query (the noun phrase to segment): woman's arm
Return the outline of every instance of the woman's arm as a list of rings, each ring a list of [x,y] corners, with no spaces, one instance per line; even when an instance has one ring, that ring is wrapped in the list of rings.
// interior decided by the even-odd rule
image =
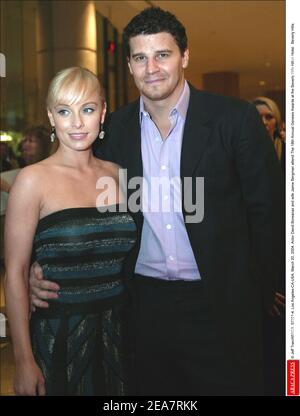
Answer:
[[[3,179],[0,176],[0,190],[5,192],[8,193],[9,193],[10,189],[11,186],[10,186],[8,182],[7,182]]]
[[[29,331],[28,273],[29,269],[34,235],[39,218],[41,197],[39,191],[41,188],[36,167],[29,167],[23,169],[17,177],[15,182],[10,191],[6,213],[5,226],[5,255],[4,253],[6,272],[5,285],[6,307],[11,333],[16,364],[15,390],[18,395],[41,395],[45,394],[44,385],[44,379],[40,370],[35,362],[31,346]]]

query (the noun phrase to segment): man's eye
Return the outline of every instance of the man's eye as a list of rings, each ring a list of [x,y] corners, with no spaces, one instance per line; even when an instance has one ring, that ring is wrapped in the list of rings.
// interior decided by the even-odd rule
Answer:
[[[145,60],[145,56],[137,56],[133,59],[137,62],[143,62]]]
[[[170,55],[167,53],[160,53],[158,56],[158,58],[166,58]]]

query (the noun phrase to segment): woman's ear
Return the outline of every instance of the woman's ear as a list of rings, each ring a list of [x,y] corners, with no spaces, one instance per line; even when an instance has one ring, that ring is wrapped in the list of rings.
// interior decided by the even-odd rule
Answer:
[[[50,123],[52,127],[55,127],[55,124],[53,116],[51,111],[48,109],[47,112]]]
[[[107,109],[107,104],[108,103],[104,102],[101,114],[101,124],[105,123],[104,122]]]

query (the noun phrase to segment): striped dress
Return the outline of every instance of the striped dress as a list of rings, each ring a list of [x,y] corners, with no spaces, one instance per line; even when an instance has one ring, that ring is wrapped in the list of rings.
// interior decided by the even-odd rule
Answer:
[[[33,245],[33,259],[41,265],[45,279],[53,281],[60,285],[59,299],[50,301],[49,309],[40,309],[31,316],[30,323],[31,340],[35,358],[42,371],[46,381],[46,395],[126,395],[126,376],[129,364],[129,356],[126,352],[126,344],[124,331],[127,299],[122,276],[122,268],[125,257],[136,242],[136,227],[131,215],[120,210],[121,205],[114,205],[108,211],[100,213],[96,208],[69,208],[55,212],[41,219],[38,224]]]

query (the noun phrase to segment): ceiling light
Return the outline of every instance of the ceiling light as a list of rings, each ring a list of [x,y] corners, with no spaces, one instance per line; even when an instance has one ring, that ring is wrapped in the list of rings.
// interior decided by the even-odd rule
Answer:
[[[1,131],[0,137],[0,141],[2,142],[6,142],[11,141],[13,140],[12,136],[6,133],[2,132]]]

